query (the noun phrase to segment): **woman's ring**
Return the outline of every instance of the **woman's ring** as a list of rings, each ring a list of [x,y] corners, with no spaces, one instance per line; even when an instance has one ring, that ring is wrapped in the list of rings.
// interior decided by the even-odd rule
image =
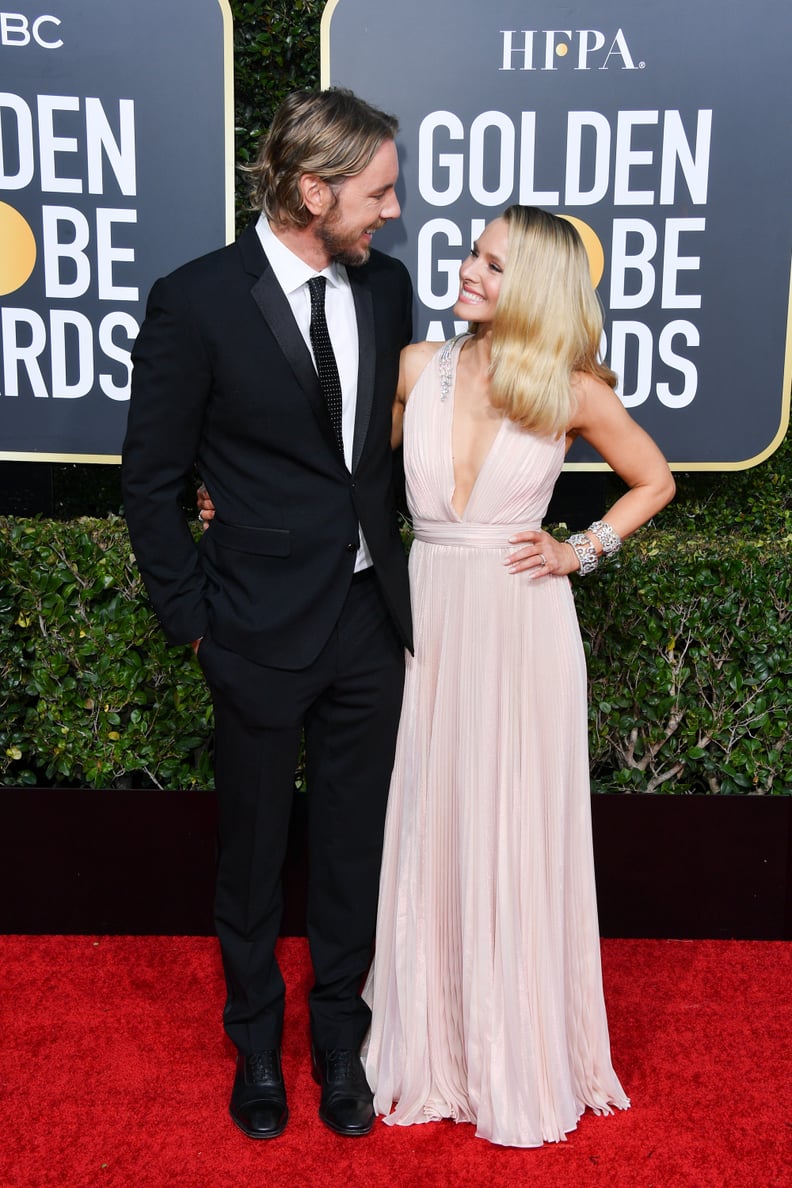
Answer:
[[[203,522],[204,516],[203,509],[201,509],[198,513],[197,519],[201,522]]]
[[[547,562],[544,554],[540,552],[539,557],[539,559],[542,567],[546,567],[547,566]]]

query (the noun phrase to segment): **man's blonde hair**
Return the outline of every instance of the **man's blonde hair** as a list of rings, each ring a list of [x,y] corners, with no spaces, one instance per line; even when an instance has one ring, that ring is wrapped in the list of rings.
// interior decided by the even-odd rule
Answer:
[[[397,120],[373,107],[346,89],[333,88],[318,92],[294,92],[286,98],[275,113],[271,127],[262,142],[256,162],[250,168],[252,205],[275,223],[306,227],[313,218],[304,204],[300,188],[300,177],[314,173],[333,188],[364,171],[385,141],[394,139],[398,126]]]

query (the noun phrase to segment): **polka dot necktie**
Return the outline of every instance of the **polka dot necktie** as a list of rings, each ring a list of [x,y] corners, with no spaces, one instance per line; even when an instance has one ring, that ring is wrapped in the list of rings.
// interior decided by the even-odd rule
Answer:
[[[310,337],[314,355],[321,389],[326,401],[332,426],[340,449],[343,455],[342,416],[342,393],[337,365],[326,322],[324,301],[325,297],[326,277],[316,276],[307,280],[311,302]]]

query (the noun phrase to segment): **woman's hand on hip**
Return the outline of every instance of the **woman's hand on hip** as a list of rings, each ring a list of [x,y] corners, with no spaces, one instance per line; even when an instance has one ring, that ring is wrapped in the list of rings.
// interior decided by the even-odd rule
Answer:
[[[562,576],[576,571],[579,567],[579,561],[573,549],[565,542],[559,541],[546,532],[539,530],[526,530],[509,537],[509,543],[518,547],[505,559],[504,564],[510,573],[528,572],[531,577],[542,577],[551,575]]]

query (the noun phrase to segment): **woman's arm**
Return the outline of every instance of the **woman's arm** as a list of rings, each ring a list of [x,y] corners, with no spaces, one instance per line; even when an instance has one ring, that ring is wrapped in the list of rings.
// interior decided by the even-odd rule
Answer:
[[[577,375],[574,384],[577,405],[567,439],[579,436],[592,445],[613,470],[627,485],[629,490],[614,503],[605,516],[605,521],[624,539],[645,523],[671,500],[675,491],[675,483],[665,458],[650,436],[632,419],[615,392],[603,382],[590,375]]]
[[[627,537],[663,508],[673,498],[675,483],[666,460],[652,439],[630,416],[615,393],[602,381],[590,375],[577,373],[572,382],[577,405],[567,432],[568,446],[578,435],[593,446],[629,489],[606,513],[603,521],[622,538]],[[544,531],[529,531],[515,535],[510,542],[526,545],[510,555],[505,563],[512,573],[530,570],[537,575],[572,573],[580,567],[579,556],[569,543],[557,541]],[[586,536],[598,558],[603,553],[603,541],[596,533],[586,532]]]
[[[398,383],[393,405],[391,441],[392,448],[396,449],[402,444],[404,412],[407,400],[421,373],[431,358],[439,348],[439,344],[435,342],[421,342],[406,347],[401,351]]]

